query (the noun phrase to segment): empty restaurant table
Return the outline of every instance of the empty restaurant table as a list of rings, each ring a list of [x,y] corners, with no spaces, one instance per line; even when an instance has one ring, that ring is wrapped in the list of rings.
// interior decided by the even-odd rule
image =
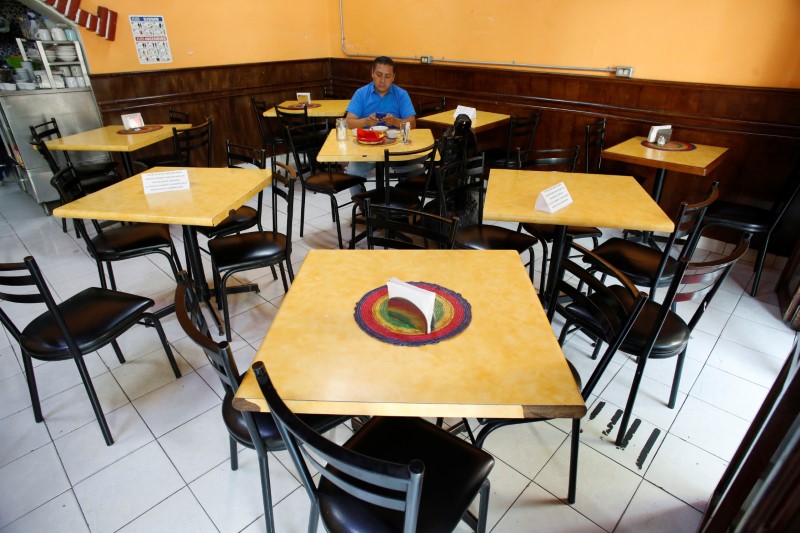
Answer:
[[[573,418],[575,454],[580,419],[587,409],[553,332],[516,251],[435,250],[311,250],[307,256],[253,360],[264,363],[281,397],[294,412],[383,416],[525,418]],[[371,319],[382,308],[387,280],[393,277],[409,282],[420,282],[436,293],[440,310],[433,333],[418,336],[393,331],[380,319]],[[250,369],[234,397],[234,408],[264,412],[269,408]]]
[[[639,184],[630,176],[532,171],[505,169],[491,169],[484,207],[484,219],[511,222],[525,222],[557,225],[558,233],[554,241],[551,257],[561,257],[567,226],[593,226],[611,228],[625,228],[646,231],[673,231],[673,222]],[[564,183],[573,203],[553,213],[538,210],[534,207],[541,192],[560,183]],[[555,276],[558,269],[551,268],[545,294],[551,294],[550,288],[555,286]],[[555,298],[551,298],[548,307],[555,304]]]
[[[213,227],[226,218],[231,211],[241,206],[271,183],[271,170],[230,168],[188,168],[156,167],[146,172],[115,184],[55,209],[53,215],[68,218],[78,218],[182,225],[184,244],[191,275],[204,301],[208,302],[210,296],[201,259],[195,226]],[[189,189],[145,194],[141,176],[155,173],[185,169],[189,180]]]
[[[172,138],[173,134],[173,128],[180,130],[191,128],[191,124],[150,124],[137,129],[137,131],[127,130],[121,125],[111,125],[59,138],[46,141],[47,148],[54,151],[96,151],[117,152],[121,154],[125,171],[129,177],[134,175],[131,162],[130,153],[164,140]]]
[[[302,103],[296,100],[284,101],[278,107],[301,110],[305,107],[309,117],[331,118],[338,117],[344,117],[346,109],[350,101],[349,99],[346,100],[315,100],[308,104]],[[277,117],[275,106],[262,113],[266,117]]]
[[[483,111],[477,111],[475,119],[472,122],[472,128],[475,134],[508,124],[510,120],[510,115]],[[446,128],[453,125],[455,119],[454,110],[449,110],[423,117],[417,117],[418,123],[425,123],[436,126]]]

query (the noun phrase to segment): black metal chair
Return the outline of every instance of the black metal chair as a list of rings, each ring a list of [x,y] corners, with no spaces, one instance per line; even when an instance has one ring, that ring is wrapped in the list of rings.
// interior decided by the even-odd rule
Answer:
[[[494,150],[486,154],[489,168],[516,168],[519,161],[517,155],[518,151],[528,152],[532,149],[541,115],[541,110],[535,110],[533,115],[524,117],[512,116],[509,123],[509,128],[508,139],[505,150],[500,151]]]
[[[286,276],[288,270],[289,281],[293,281],[294,274],[291,262],[292,240],[292,227],[295,184],[297,177],[294,169],[272,159],[272,184],[271,189],[272,231],[263,230],[216,237],[207,242],[212,261],[212,269],[217,301],[222,309],[227,341],[231,341],[230,318],[227,297],[229,291],[227,287],[228,280],[234,273],[265,267],[279,266],[284,290],[289,291]],[[279,197],[286,203],[285,233],[278,232]],[[258,292],[258,286],[254,284],[253,289]]]
[[[165,224],[133,223],[114,227],[104,227],[96,220],[90,221],[96,235],[90,237],[83,219],[72,219],[78,235],[84,240],[91,257],[95,260],[102,288],[107,288],[103,264],[105,264],[112,290],[117,288],[112,266],[112,262],[156,253],[164,256],[168,260],[172,273],[176,276],[181,264],[169,231],[169,226]],[[51,183],[59,193],[62,203],[68,203],[83,197],[85,193],[72,167],[69,165],[52,178]]]
[[[646,302],[646,294],[642,293],[623,274],[582,246],[573,243],[568,235],[560,262],[556,262],[558,284],[557,290],[570,304],[562,304],[558,310],[567,317],[577,310],[597,318],[598,328],[591,333],[602,339],[608,344],[607,349],[581,391],[584,401],[590,397],[613,357],[629,333]],[[478,419],[480,426],[475,442],[476,447],[482,448],[487,437],[496,430],[506,426],[543,421],[548,419],[538,418],[534,419]],[[568,502],[575,503],[577,472],[577,453],[580,434],[578,421],[573,424],[572,439],[572,452],[569,481]],[[618,283],[613,290],[574,260],[578,259],[586,262],[591,256],[597,264],[603,264],[603,271]],[[576,368],[567,361],[577,385],[581,387],[581,378]],[[597,306],[596,301],[602,301],[604,306]],[[559,342],[563,345],[565,332]],[[569,274],[571,278],[567,279],[565,274]],[[571,257],[571,252],[577,252]]]
[[[611,238],[594,249],[595,254],[614,266],[640,287],[648,287],[650,300],[654,299],[658,288],[670,285],[677,269],[681,257],[690,258],[696,248],[702,228],[702,221],[707,210],[718,198],[717,182],[713,182],[705,200],[691,204],[687,202],[681,203],[675,221],[675,228],[668,238],[663,251],[641,243],[637,243],[620,238]],[[678,239],[686,239],[679,251]]]
[[[649,298],[618,350],[635,357],[637,366],[616,439],[617,446],[622,443],[648,359],[677,358],[668,406],[673,409],[677,399],[683,365],[693,329],[698,323],[712,299],[736,263],[749,248],[750,234],[744,234],[737,248],[725,257],[704,262],[692,262],[689,257],[683,256],[679,258],[666,295],[660,304]],[[588,297],[594,305],[594,309],[586,307],[584,303],[574,302],[564,307],[562,311],[567,320],[559,340],[563,342],[566,334],[573,325],[588,332],[591,337],[598,339],[597,347],[603,339],[604,322],[617,313],[620,300],[626,309],[631,307],[630,299],[616,285],[609,288],[618,297],[613,302],[598,292]],[[687,322],[672,309],[678,302],[699,302],[697,308]]]
[[[107,446],[114,443],[83,357],[111,343],[120,363],[126,362],[116,339],[139,322],[155,327],[175,376],[179,378],[181,374],[158,318],[147,310],[155,304],[151,299],[103,288],[86,288],[57,305],[33,256],[27,256],[22,263],[0,263],[0,300],[17,304],[45,304],[48,309],[20,330],[13,322],[5,311],[0,307],[0,321],[19,345],[36,423],[43,421],[32,359],[44,361],[74,360],[79,372]]]
[[[339,205],[336,197],[338,193],[348,190],[352,187],[362,185],[366,182],[365,178],[341,172],[334,171],[328,166],[322,169],[315,159],[328,134],[328,126],[323,121],[300,126],[287,128],[286,132],[290,148],[302,186],[301,197],[300,232],[302,238],[304,230],[306,195],[307,191],[327,195],[330,199],[332,218],[336,226],[339,248],[343,247],[339,209],[348,206],[351,202]]]
[[[723,201],[717,201],[708,208],[703,221],[705,225],[719,225],[729,227],[739,231],[764,235],[763,241],[760,245],[754,267],[754,276],[750,292],[751,296],[756,296],[769,243],[772,234],[779,225],[783,217],[800,192],[800,165],[792,173],[779,194],[770,209],[762,208],[754,205]]]
[[[168,110],[169,122],[175,124],[191,124],[190,115],[189,113],[176,110],[171,107]]]
[[[263,232],[262,221],[263,190],[257,194],[257,204],[256,208],[244,205],[232,211],[229,215],[214,227],[196,226],[197,232],[209,238],[213,238],[242,232],[255,226]],[[226,152],[227,164],[229,168],[266,169],[266,154],[264,149],[257,149],[233,143],[226,139]]]
[[[435,141],[432,145],[414,150],[399,152],[392,152],[384,149],[384,160],[381,167],[376,166],[376,180],[380,180],[376,189],[352,195],[353,204],[351,225],[352,229],[350,247],[355,249],[355,245],[366,233],[356,235],[356,225],[365,223],[363,217],[358,216],[359,209],[364,213],[365,202],[369,200],[373,206],[380,205],[399,208],[420,210],[422,206],[420,195],[413,191],[402,188],[399,184],[410,180],[424,182],[423,191],[428,190],[432,181],[432,174],[438,145]],[[393,186],[392,182],[398,184]]]
[[[420,211],[382,205],[371,205],[371,201],[367,199],[364,207],[366,220],[368,249],[380,248],[403,249],[426,249],[430,248],[453,249],[458,222],[457,218],[446,218]]]
[[[280,154],[286,154],[286,164],[289,163],[288,141],[283,134],[284,130],[280,125],[277,118],[273,119],[263,115],[271,106],[266,101],[258,100],[251,96],[251,103],[262,140],[262,145],[265,150],[269,150],[270,157],[274,157]]]
[[[495,460],[488,454],[440,428],[419,418],[389,417],[373,417],[342,446],[325,438],[294,414],[283,402],[270,379],[265,366],[259,361],[252,366],[256,377],[311,502],[308,531],[316,531],[321,516],[325,530],[338,532],[415,531],[452,531],[458,526],[476,496],[481,495],[475,531],[483,533],[486,529],[490,483],[488,478]],[[320,473],[318,484],[313,480],[309,465]]]
[[[482,155],[470,159],[463,164],[457,161],[440,166],[438,183],[453,182],[458,186],[460,179],[462,184],[468,183],[470,187],[475,187],[479,191],[478,222],[474,224],[464,225],[458,229],[456,236],[456,247],[479,250],[514,250],[521,254],[528,252],[530,260],[528,264],[529,270],[529,276],[533,283],[534,267],[534,245],[539,241],[536,237],[503,227],[483,223],[483,205],[484,197],[483,193],[485,185],[484,159]]]
[[[206,121],[202,124],[181,130],[173,127],[173,153],[144,157],[132,162],[141,172],[157,166],[190,166],[211,167],[212,117],[206,117]],[[192,164],[192,153],[199,153],[200,164]]]
[[[179,278],[175,299],[176,318],[187,336],[202,349],[220,380],[225,393],[221,407],[222,418],[228,431],[229,437],[231,470],[238,470],[238,444],[257,451],[262,489],[262,498],[265,514],[266,528],[268,532],[274,532],[274,527],[267,451],[282,451],[286,446],[270,414],[239,411],[233,407],[232,401],[243,377],[239,372],[229,343],[225,341],[217,342],[212,339],[192,284],[187,281],[186,273],[182,272]],[[351,418],[346,416],[306,415],[302,420],[316,431],[324,433]]]
[[[574,172],[576,168],[579,154],[579,146],[567,149],[558,149],[536,150],[524,152],[518,150],[518,161],[517,168],[528,170],[539,170],[569,172]],[[551,224],[531,223],[522,223],[518,226],[518,230],[523,229],[538,239],[542,246],[542,263],[540,287],[545,287],[547,276],[549,251],[548,243],[552,243],[558,233],[557,227]],[[598,246],[598,240],[602,235],[600,228],[585,226],[568,226],[566,232],[574,239],[591,238],[594,248]]]
[[[606,118],[601,118],[589,123],[585,125],[584,162],[585,173],[600,173],[600,168],[602,161],[602,152],[604,148],[605,133],[606,127]]]
[[[446,97],[437,98],[428,98],[416,102],[416,109],[417,117],[421,117],[423,116],[442,112],[446,110]]]

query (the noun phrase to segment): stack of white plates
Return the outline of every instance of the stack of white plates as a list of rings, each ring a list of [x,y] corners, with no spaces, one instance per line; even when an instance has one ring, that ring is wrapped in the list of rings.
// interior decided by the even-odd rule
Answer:
[[[45,53],[47,60],[51,63],[56,60],[57,56],[56,50],[53,48],[45,48]]]
[[[57,45],[55,53],[58,60],[66,62],[73,61],[77,60],[77,53],[75,47],[72,45]]]

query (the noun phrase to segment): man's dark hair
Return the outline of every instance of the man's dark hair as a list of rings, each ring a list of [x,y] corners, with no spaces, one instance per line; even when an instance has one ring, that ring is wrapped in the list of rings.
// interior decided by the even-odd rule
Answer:
[[[396,73],[396,69],[394,61],[390,57],[384,56],[379,56],[373,60],[371,70],[374,71],[379,64],[387,65],[392,67],[394,72]]]

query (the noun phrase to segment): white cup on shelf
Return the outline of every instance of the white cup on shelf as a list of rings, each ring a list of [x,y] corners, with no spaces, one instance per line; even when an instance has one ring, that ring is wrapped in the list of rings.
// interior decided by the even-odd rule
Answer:
[[[64,29],[60,28],[51,28],[50,32],[52,36],[52,40],[57,41],[63,41],[67,40],[66,35]]]
[[[69,76],[64,78],[65,82],[67,88],[73,88],[78,87],[78,82],[76,77],[72,76]]]
[[[40,28],[42,29],[37,30],[35,35],[37,40],[48,41],[52,40],[52,38],[51,34],[49,30],[44,28]]]

